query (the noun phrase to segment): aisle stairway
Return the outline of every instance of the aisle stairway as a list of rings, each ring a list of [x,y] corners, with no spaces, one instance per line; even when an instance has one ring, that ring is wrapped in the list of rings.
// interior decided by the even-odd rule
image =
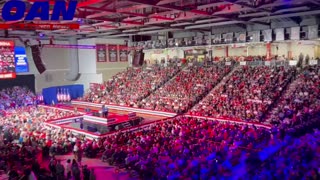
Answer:
[[[293,79],[291,83],[289,82],[286,87],[279,99],[273,106],[273,107],[266,115],[265,119],[265,123],[266,123],[270,124],[272,117],[272,115],[276,113],[277,112],[277,108],[285,99],[288,95],[292,94],[293,91],[295,91],[296,87],[300,83],[299,79]],[[296,77],[300,76],[299,75],[299,74],[297,71]],[[292,78],[294,78],[293,76]]]
[[[231,71],[225,76],[224,77],[219,83],[210,90],[208,94],[201,99],[196,103],[194,104],[192,108],[190,108],[190,110],[193,109],[194,105],[195,106],[204,99],[217,89],[221,87],[222,85],[226,83],[226,82],[235,71],[241,67],[239,65],[235,65]]]

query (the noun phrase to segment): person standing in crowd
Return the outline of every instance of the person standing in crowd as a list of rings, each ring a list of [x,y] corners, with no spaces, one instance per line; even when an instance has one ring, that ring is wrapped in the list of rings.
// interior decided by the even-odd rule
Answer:
[[[81,180],[81,176],[79,166],[75,159],[73,159],[72,164],[72,173],[74,180]]]
[[[91,168],[90,173],[90,180],[96,180],[96,176],[95,175],[94,170],[95,169]]]
[[[71,179],[72,169],[71,159],[68,159],[67,162],[66,166],[67,174],[67,180]]]
[[[102,113],[104,118],[107,118],[108,116],[108,107],[105,105],[103,105],[102,108]]]
[[[90,180],[90,171],[87,166],[88,165],[84,165],[82,170],[83,176],[83,180]]]
[[[53,156],[52,159],[50,161],[49,165],[49,169],[51,173],[52,178],[53,177],[56,177],[56,160]]]
[[[73,148],[74,159],[78,159],[78,154],[79,148],[78,143],[76,143]]]
[[[77,154],[77,161],[79,164],[80,165],[81,165],[82,159],[83,151],[81,147],[79,147]]]
[[[65,174],[65,169],[63,165],[62,166],[60,159],[57,163],[56,168],[56,172],[57,180],[64,180],[65,179],[64,172]]]

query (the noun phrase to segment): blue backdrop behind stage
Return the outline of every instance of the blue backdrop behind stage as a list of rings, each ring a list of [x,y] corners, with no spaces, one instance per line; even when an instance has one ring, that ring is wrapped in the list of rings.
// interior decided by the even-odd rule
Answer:
[[[45,104],[49,104],[51,105],[53,101],[56,105],[58,103],[57,94],[58,92],[62,90],[66,90],[70,93],[71,99],[76,99],[83,96],[84,94],[84,86],[82,85],[68,85],[64,86],[61,86],[45,88],[42,90],[42,94],[44,98],[44,102]]]

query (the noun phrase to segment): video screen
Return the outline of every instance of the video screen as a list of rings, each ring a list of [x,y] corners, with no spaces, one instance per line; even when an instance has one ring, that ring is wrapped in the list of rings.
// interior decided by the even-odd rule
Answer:
[[[0,41],[0,79],[13,78],[17,77],[16,76],[15,62],[14,49],[14,42],[12,41]]]
[[[29,72],[28,61],[26,53],[25,47],[16,46],[14,49],[15,55],[15,70],[16,68],[15,72],[18,73],[24,73]]]

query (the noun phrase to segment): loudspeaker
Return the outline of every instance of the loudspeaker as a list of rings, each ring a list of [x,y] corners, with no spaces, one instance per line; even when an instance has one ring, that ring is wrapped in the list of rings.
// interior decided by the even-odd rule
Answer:
[[[46,69],[43,63],[41,58],[41,54],[39,45],[34,45],[32,46],[31,47],[32,55],[35,65],[37,69],[40,74],[44,73],[46,70]]]
[[[141,51],[136,51],[134,55],[133,64],[135,66],[142,66],[144,61],[144,55],[143,51],[139,50]]]

